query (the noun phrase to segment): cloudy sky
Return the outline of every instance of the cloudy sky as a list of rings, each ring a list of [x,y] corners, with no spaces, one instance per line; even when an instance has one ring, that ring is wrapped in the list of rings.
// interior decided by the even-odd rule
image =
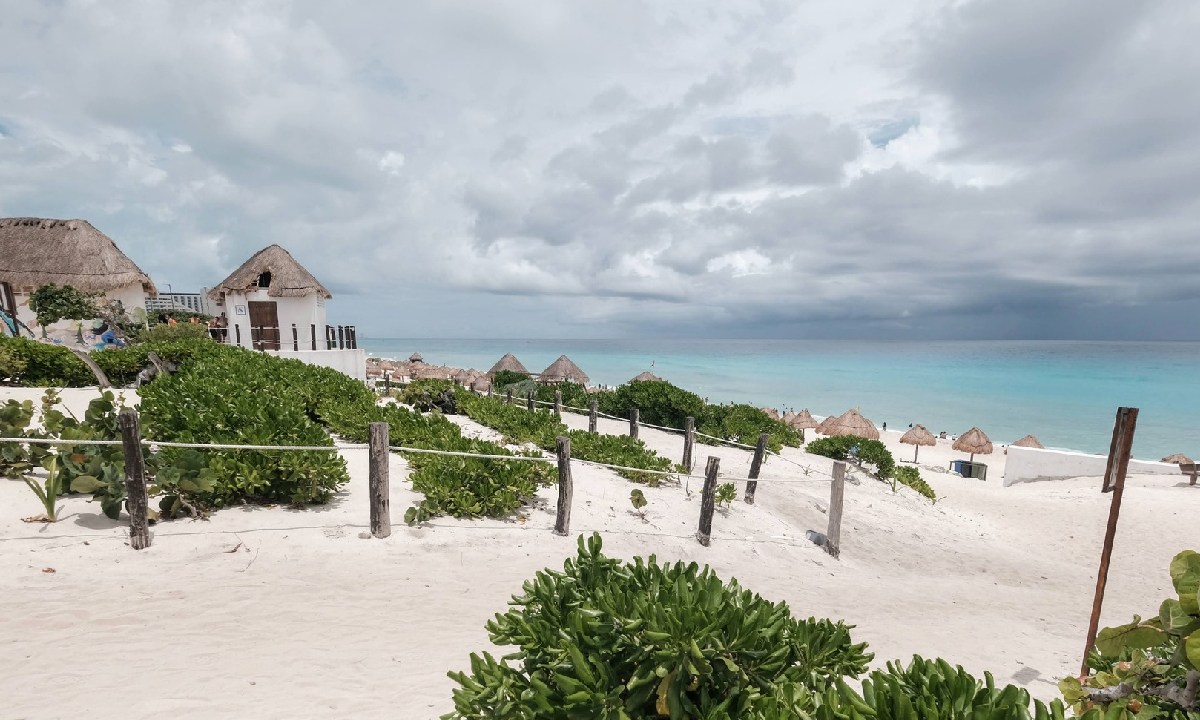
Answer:
[[[1200,339],[1200,4],[1190,0],[969,0],[578,2],[515,0],[412,2],[121,2],[5,0],[0,30],[0,216],[85,218],[112,237],[163,288],[195,291],[220,280],[255,250],[280,242],[332,290],[331,322],[356,323],[363,335],[413,337],[622,337],[627,336]]]

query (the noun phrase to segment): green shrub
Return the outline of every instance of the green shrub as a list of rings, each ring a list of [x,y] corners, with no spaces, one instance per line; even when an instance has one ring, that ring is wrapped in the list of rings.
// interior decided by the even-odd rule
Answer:
[[[679,429],[683,428],[687,417],[695,417],[699,425],[706,407],[702,397],[664,381],[658,380],[633,382],[620,386],[612,391],[597,394],[599,412],[627,419],[633,408],[638,408],[641,422]]]
[[[668,459],[647,448],[641,440],[623,435],[605,435],[578,430],[568,432],[571,443],[571,456],[580,460],[662,472],[669,472],[673,470],[673,464]],[[669,476],[632,470],[614,470],[618,475],[632,481],[656,487]]]
[[[785,446],[800,447],[803,438],[800,432],[781,421],[772,419],[756,407],[744,404],[714,405],[706,406],[701,416],[697,418],[699,432],[708,435],[748,445],[756,445],[760,433],[768,433],[769,437],[767,446],[770,451],[778,453]],[[700,441],[707,444],[714,442],[701,436]]]
[[[507,370],[503,370],[494,374],[492,381],[493,388],[499,392],[509,386],[531,381],[531,378],[525,374]]]
[[[861,675],[871,658],[863,644],[852,643],[849,626],[824,620],[796,620],[785,603],[773,603],[694,564],[660,565],[653,556],[626,564],[604,556],[600,536],[580,537],[577,557],[566,560],[562,571],[542,570],[511,602],[512,608],[486,624],[493,644],[517,649],[500,662],[488,653],[471,656],[471,673],[449,673],[460,686],[453,691],[455,710],[446,719],[535,718],[767,718],[766,713],[786,704],[788,712],[768,717],[799,717],[797,704],[811,705],[813,698],[803,688],[825,688],[838,678]]]
[[[160,343],[184,340],[205,340],[212,341],[206,323],[192,323],[188,321],[181,321],[174,325],[160,323],[140,332],[137,339],[141,343]]]
[[[12,383],[24,373],[28,363],[26,359],[9,344],[4,344],[0,346],[0,383]]]
[[[562,402],[564,407],[587,408],[589,404],[591,396],[584,385],[572,382],[563,382],[556,385],[552,384],[544,384],[538,385],[536,398],[540,401],[550,403],[554,401],[556,391],[561,392]]]
[[[21,366],[16,374],[9,376],[8,382],[16,385],[38,387],[82,387],[96,384],[95,378],[81,360],[65,347],[25,338],[0,338],[0,348],[8,351],[15,359],[11,361],[14,367]]]
[[[437,398],[448,390],[453,391],[459,386],[451,380],[433,379],[421,379],[408,384],[398,394],[398,400],[404,404],[413,405],[419,405],[428,398]]]
[[[883,443],[877,440],[871,440],[852,435],[840,435],[810,441],[806,447],[807,452],[845,461],[853,454],[859,461],[876,465],[875,477],[881,481],[891,479],[896,469],[894,458]]]
[[[931,500],[936,501],[936,494],[932,488],[920,475],[916,468],[907,466],[900,466],[895,469],[895,481],[906,486],[911,488]]]

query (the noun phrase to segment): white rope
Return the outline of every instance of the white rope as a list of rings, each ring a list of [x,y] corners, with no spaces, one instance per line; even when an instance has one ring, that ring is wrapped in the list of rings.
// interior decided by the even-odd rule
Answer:
[[[400,446],[389,446],[390,450],[401,452],[460,457],[468,457],[484,459],[514,460],[521,461],[553,463],[557,462],[556,458],[515,455],[498,455],[480,454],[457,451],[448,451],[420,448],[412,448]]]
[[[0,437],[0,442],[8,443],[33,444],[80,446],[115,446],[122,445],[122,441],[116,440],[71,440],[48,438],[4,437]]]

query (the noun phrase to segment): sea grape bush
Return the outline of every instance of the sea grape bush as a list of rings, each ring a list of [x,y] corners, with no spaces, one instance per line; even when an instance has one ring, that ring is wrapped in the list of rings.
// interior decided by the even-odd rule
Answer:
[[[890,480],[895,473],[896,465],[893,457],[882,442],[851,435],[839,435],[810,441],[805,448],[808,452],[844,461],[850,458],[852,453],[859,461],[876,466],[875,477],[882,481]]]
[[[772,419],[756,407],[744,404],[708,405],[697,420],[699,433],[753,446],[761,433],[768,433],[767,449],[778,454],[784,446],[799,447],[804,439],[801,432],[781,421]],[[701,443],[714,444],[716,442],[704,437],[697,437]]]
[[[659,564],[653,556],[626,563],[602,555],[602,539],[596,534],[587,540],[580,536],[577,557],[566,560],[562,571],[542,570],[511,602],[512,608],[486,625],[493,644],[518,648],[502,662],[487,653],[471,656],[471,673],[453,672],[455,710],[448,719],[519,718],[766,718],[766,709],[788,699],[778,689],[793,687],[792,702],[810,702],[805,686],[824,687],[834,679],[862,674],[871,658],[863,644],[853,644],[847,625],[823,620],[795,620],[785,603],[772,603],[694,563]],[[792,712],[769,717],[798,717]]]
[[[931,500],[936,501],[936,494],[932,487],[921,477],[919,472],[916,468],[907,466],[898,466],[894,472],[894,480],[912,489]]]
[[[1200,720],[1200,553],[1185,549],[1172,559],[1169,570],[1176,597],[1164,599],[1156,614],[1145,620],[1135,615],[1131,623],[1101,630],[1096,637],[1095,651],[1088,660],[1093,673],[1082,679],[1071,677],[1058,683],[1065,699],[1084,717],[1133,719],[1152,718],[1170,718],[1174,720]]]

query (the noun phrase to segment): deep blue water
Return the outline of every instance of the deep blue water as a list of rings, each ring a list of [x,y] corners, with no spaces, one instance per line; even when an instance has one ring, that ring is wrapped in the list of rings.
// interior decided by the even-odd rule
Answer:
[[[416,350],[430,363],[487,370],[504,352],[513,352],[533,372],[542,370],[561,354],[568,354],[597,384],[617,385],[646,370],[717,402],[738,401],[783,409],[808,407],[815,415],[838,414],[853,406],[878,425],[884,422],[896,430],[918,421],[932,431],[959,434],[978,424],[996,444],[1011,442],[1032,431],[1048,446],[1100,453],[1108,451],[1116,409],[1122,405],[1140,408],[1134,446],[1135,457],[1153,460],[1177,451],[1200,458],[1200,343],[1142,343],[1050,341],[974,341],[938,342],[738,340],[493,340],[360,338],[360,345],[374,356],[404,358]]]

